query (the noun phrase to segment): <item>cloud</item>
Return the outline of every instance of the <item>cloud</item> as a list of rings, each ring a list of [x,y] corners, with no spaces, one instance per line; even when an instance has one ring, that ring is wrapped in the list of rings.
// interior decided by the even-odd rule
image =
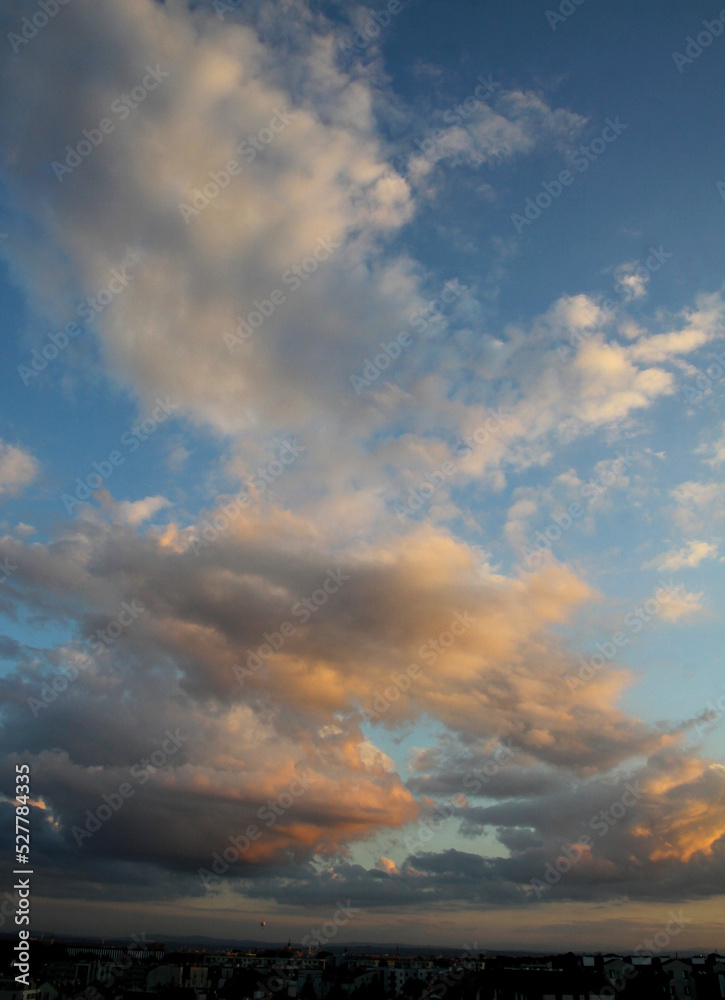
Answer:
[[[424,675],[404,702],[390,707],[383,724],[425,711],[472,735],[482,727],[519,731],[522,718],[538,730],[543,720],[534,703],[565,669],[551,647],[549,663],[533,670],[549,625],[566,622],[590,595],[589,588],[568,571],[555,567],[516,579],[474,574],[475,559],[467,547],[445,532],[420,525],[406,538],[388,537],[346,554],[307,549],[308,526],[275,507],[247,511],[228,529],[220,545],[208,545],[195,555],[195,529],[153,529],[144,537],[118,525],[106,526],[94,518],[77,522],[61,544],[24,546],[19,541],[3,540],[7,553],[20,565],[14,599],[46,603],[75,595],[89,610],[78,623],[85,635],[113,616],[123,601],[137,600],[147,611],[118,643],[149,663],[175,663],[172,673],[193,698],[247,699],[247,692],[314,721],[336,712],[352,713],[366,708],[413,659],[419,661]],[[294,635],[240,686],[234,665],[254,663],[266,634],[278,634],[285,620],[294,625]],[[572,720],[557,710],[546,723],[559,733],[556,747],[541,752],[567,755],[567,739],[574,737],[577,755],[583,753],[579,735],[571,731]],[[491,685],[500,692],[484,709],[470,701],[471,686]],[[458,639],[447,654],[437,637],[449,637],[452,622]],[[27,598],[21,587],[31,581],[43,597]],[[616,714],[610,722],[613,753],[618,740]],[[512,656],[519,664],[518,674],[509,676],[506,665]],[[124,566],[121,584],[114,583],[114,566]],[[329,597],[322,584],[334,580]],[[520,627],[524,606],[528,625]]]
[[[373,65],[344,71],[339,64],[340,29],[302,4],[290,4],[284,31],[268,18],[264,3],[222,23],[210,10],[132,0],[109,16],[87,0],[78,0],[34,44],[34,62],[14,61],[11,77],[23,130],[8,160],[8,191],[22,211],[10,266],[32,305],[29,340],[39,325],[72,318],[79,299],[96,293],[130,252],[139,255],[128,287],[93,322],[105,371],[148,403],[165,394],[178,401],[178,416],[228,436],[236,468],[250,467],[272,438],[294,433],[307,450],[305,459],[273,488],[294,510],[316,508],[321,526],[343,517],[340,530],[376,526],[426,473],[451,456],[458,438],[479,429],[495,406],[508,411],[507,423],[461,463],[455,481],[439,492],[429,514],[447,522],[457,515],[455,492],[473,481],[500,490],[508,473],[549,462],[557,444],[632,421],[675,389],[672,373],[633,354],[658,334],[624,347],[610,339],[615,317],[590,295],[563,296],[526,331],[506,330],[496,358],[471,359],[469,322],[481,312],[473,288],[435,324],[363,395],[353,392],[349,380],[401,330],[417,334],[412,322],[438,293],[422,265],[391,241],[423,208],[423,201],[390,162],[391,148],[380,125],[387,94]],[[568,149],[585,120],[528,92],[502,90],[473,116],[466,135],[480,155],[525,155],[537,149]],[[86,130],[110,114],[115,129],[68,176],[35,167],[61,159]],[[146,77],[148,65],[169,74],[122,120],[113,104]],[[715,297],[687,315],[692,325],[714,330],[719,312]],[[204,206],[203,188],[235,157],[241,167]],[[568,365],[560,365],[551,347],[577,333],[583,341]],[[69,71],[91,48],[98,56],[83,78]],[[243,329],[248,351],[230,350],[223,337]],[[429,333],[447,326],[455,333],[442,347]],[[188,451],[174,449],[171,467],[182,468]],[[201,207],[185,220],[179,207],[193,200]],[[475,389],[461,396],[462,369]],[[498,382],[505,364],[516,377]],[[42,94],[46,115],[33,115]]]
[[[129,525],[136,526],[151,518],[161,510],[171,506],[171,502],[163,496],[154,496],[136,501],[111,501],[111,507],[114,517]]]
[[[534,902],[628,900],[670,902],[715,897],[725,891],[723,864],[725,857],[725,770],[718,765],[688,757],[676,750],[664,750],[648,759],[641,767],[607,782],[598,778],[499,803],[460,807],[454,812],[475,838],[484,830],[493,830],[503,851],[494,857],[450,848],[438,852],[419,849],[397,861],[384,857],[371,870],[344,861],[320,869],[288,870],[285,899],[301,905],[317,897],[327,898],[334,887],[356,897],[357,905],[371,908],[432,906],[469,909],[480,905],[524,907]],[[249,887],[252,894],[282,899],[281,886],[266,878]],[[548,866],[564,874],[552,884]],[[395,873],[395,879],[381,878],[381,872]]]
[[[239,430],[264,418],[282,423],[294,412],[304,420],[347,383],[347,373],[357,369],[360,346],[355,315],[371,319],[370,344],[405,324],[403,310],[418,303],[417,282],[404,259],[381,262],[374,241],[402,225],[413,211],[408,187],[387,164],[376,132],[370,83],[351,80],[337,68],[332,34],[289,33],[287,59],[271,60],[254,26],[216,18],[213,11],[198,9],[194,18],[179,5],[161,8],[150,0],[134,0],[108,17],[87,0],[80,0],[53,23],[53,32],[37,36],[33,61],[21,60],[11,68],[20,108],[35,107],[44,72],[63,83],[45,94],[46,116],[27,115],[7,181],[28,222],[25,233],[19,224],[13,266],[40,318],[60,306],[47,295],[64,285],[70,290],[64,307],[71,318],[76,301],[97,291],[132,248],[141,254],[128,293],[119,294],[95,325],[107,368],[148,400],[171,393],[194,418],[226,431]],[[223,337],[276,288],[286,300],[255,334],[252,356],[232,358]],[[39,173],[32,164],[62,162],[70,145],[108,116],[115,129],[70,175],[59,181],[50,169]],[[211,203],[186,223],[179,209],[235,156],[243,168]],[[167,75],[126,118],[113,111],[121,97],[144,79],[149,65]],[[91,48],[97,53],[92,84],[66,69]],[[31,227],[43,230],[44,254],[31,256]],[[52,217],[37,207],[39,191],[57,206]],[[319,357],[335,362],[336,375],[321,377]],[[291,272],[311,260],[318,273]],[[53,63],[59,50],[66,54],[65,69]],[[57,92],[64,87],[72,98],[61,102]]]
[[[12,266],[40,320],[63,318],[56,290],[69,288],[64,310],[71,319],[77,300],[96,293],[131,250],[139,254],[128,293],[120,294],[94,323],[106,369],[148,402],[169,393],[192,419],[230,434],[284,431],[292,419],[300,432],[331,413],[364,436],[375,432],[379,419],[370,402],[351,393],[349,379],[386,338],[410,328],[409,317],[431,300],[420,265],[403,253],[381,253],[390,236],[411,220],[419,206],[408,182],[391,167],[376,117],[377,81],[360,69],[353,77],[338,68],[334,26],[294,5],[287,31],[278,36],[261,12],[245,23],[198,8],[193,20],[178,6],[160,9],[150,0],[134,0],[108,17],[86,0],[79,0],[54,23],[53,47],[44,33],[36,38],[33,71],[24,60],[13,66],[13,82],[25,127],[9,164],[9,189],[26,214],[27,232],[19,224]],[[525,153],[575,135],[583,120],[571,112],[550,108],[540,97],[517,90],[500,96],[501,112],[486,110],[474,128],[476,148]],[[33,164],[58,161],[86,130],[111,114],[115,131],[61,183],[50,170],[39,174]],[[187,225],[179,209],[236,155],[243,168]],[[147,64],[169,74],[128,117],[118,121],[113,102],[144,78]],[[249,338],[250,353],[230,352],[223,336],[269,307],[272,290],[284,297]],[[54,53],[63,48],[69,65],[91,47],[99,54],[92,86],[54,63]],[[245,161],[236,146],[263,133],[279,110],[286,124]],[[42,121],[32,114],[41,87],[48,110]],[[42,72],[62,75],[62,87],[45,88]],[[47,197],[56,205],[52,218],[38,207]],[[37,255],[35,226],[42,231],[44,252]],[[61,101],[59,91],[75,97]]]
[[[695,454],[710,456],[702,459],[713,468],[725,463],[725,422],[721,427],[720,437],[709,442],[704,442],[695,449]]]
[[[725,515],[725,503],[722,484],[718,482],[703,482],[691,480],[678,484],[669,491],[676,505],[671,509],[671,516],[681,530],[689,534],[710,534],[717,529],[718,523]]]
[[[720,483],[702,483],[695,481],[688,481],[680,484],[671,490],[671,494],[679,505],[686,505],[696,508],[702,508],[708,506],[721,495]]]
[[[725,305],[719,293],[698,295],[695,309],[686,310],[681,319],[683,326],[681,330],[656,335],[641,339],[631,347],[630,352],[634,360],[648,362],[661,362],[681,354],[685,354],[700,348],[725,334]]]
[[[82,850],[99,865],[112,858],[190,873],[208,863],[212,851],[259,820],[264,805],[281,801],[295,779],[304,779],[310,786],[247,853],[232,879],[278,864],[346,853],[354,843],[414,821],[421,806],[381,752],[360,731],[362,716],[414,661],[421,667],[405,696],[384,707],[377,724],[388,729],[418,717],[433,717],[482,752],[497,738],[512,738],[532,767],[581,771],[612,765],[662,745],[662,736],[615,709],[607,681],[594,680],[573,700],[562,678],[575,659],[564,651],[550,627],[567,622],[590,596],[589,588],[568,571],[554,567],[516,579],[476,574],[473,553],[445,532],[421,526],[405,539],[387,538],[343,553],[309,549],[310,527],[277,508],[248,510],[229,528],[222,544],[208,546],[197,556],[191,546],[195,529],[151,528],[144,537],[136,527],[107,523],[90,512],[50,544],[0,539],[0,554],[11,555],[19,568],[5,586],[15,607],[65,621],[79,638],[58,648],[20,651],[20,668],[1,681],[7,714],[3,748],[27,747],[37,795],[43,798],[55,831],[51,853],[55,860],[76,849],[74,830],[145,760],[162,745],[167,728],[184,737],[182,750],[151,776]],[[144,610],[120,634],[90,648],[77,640],[106,632],[124,604]],[[56,698],[49,684],[72,663],[77,675]],[[283,637],[283,622],[293,624],[295,632]],[[340,584],[323,590],[325,580]]]
[[[679,549],[673,549],[643,564],[643,568],[655,568],[661,572],[673,572],[682,568],[694,568],[707,559],[713,558],[717,555],[718,549],[716,545],[702,541],[692,540],[685,546]]]
[[[618,266],[615,270],[615,286],[626,302],[644,298],[647,293],[647,284],[651,274],[639,265],[639,261],[632,261]]]
[[[235,893],[305,905],[355,889],[364,905],[526,904],[530,879],[631,781],[642,781],[648,797],[592,850],[559,890],[576,898],[661,897],[722,889],[722,775],[717,766],[680,751],[679,733],[649,725],[619,706],[628,671],[606,669],[572,692],[565,679],[580,663],[576,636],[599,597],[582,571],[550,560],[530,572],[501,570],[496,549],[475,550],[460,537],[514,477],[551,464],[559,448],[615,440],[675,391],[673,369],[723,327],[720,295],[702,296],[679,316],[643,320],[634,333],[625,305],[607,309],[596,295],[562,295],[533,320],[493,331],[473,286],[435,321],[431,304],[443,285],[400,245],[406,226],[421,212],[435,163],[494,164],[541,150],[565,152],[586,121],[526,91],[501,92],[466,125],[447,128],[429,157],[411,156],[405,176],[391,166],[385,84],[376,64],[340,69],[340,29],[301,3],[259,4],[221,22],[208,7],[135,0],[109,7],[76,0],[33,43],[33,59],[9,60],[3,71],[15,97],[0,113],[8,146],[6,191],[18,211],[10,273],[29,299],[28,341],[71,318],[132,252],[138,255],[128,285],[92,324],[105,372],[145,404],[167,394],[178,402],[180,419],[205,431],[219,458],[189,503],[192,489],[116,501],[103,491],[54,534],[31,543],[26,530],[0,539],[0,555],[17,567],[3,584],[3,609],[18,622],[52,626],[58,639],[43,649],[6,636],[0,644],[12,667],[3,675],[5,778],[21,746],[33,766],[38,856],[50,895],[158,900],[202,893],[197,870],[253,824],[265,827],[226,876]],[[382,856],[371,871],[354,862],[355,846],[403,834],[432,812],[433,796],[451,794],[466,844],[496,835],[501,857],[458,850]],[[538,509],[581,493],[584,477],[568,460],[546,488],[517,479],[505,533],[520,545]],[[407,784],[381,746],[413,726],[425,732],[432,723],[445,737],[413,758]],[[671,490],[676,509],[702,519],[719,510],[721,485],[692,482]],[[0,488],[10,493],[38,477],[38,462],[18,448],[2,446]],[[414,343],[358,395],[350,380],[403,330]],[[126,781],[135,793],[81,846],[73,831]],[[107,115],[115,127],[69,174],[52,169]],[[152,67],[160,83],[124,118],[113,107]],[[704,596],[681,589],[661,612],[672,622],[702,610]],[[711,542],[694,542],[659,558],[691,566],[711,555]],[[192,452],[176,431],[165,453],[169,470],[180,473]],[[401,521],[395,510],[425,481],[429,504]],[[167,729],[184,738],[177,752],[160,766],[144,764],[168,741]],[[489,780],[476,793],[464,780],[481,768]],[[500,745],[516,747],[512,761],[498,767]],[[284,443],[300,456],[287,465],[279,457]],[[599,477],[610,458],[596,456],[591,466]],[[228,347],[236,330],[245,350]],[[697,825],[708,800],[714,814]]]
[[[407,165],[408,177],[414,185],[423,182],[439,162],[446,161],[452,166],[463,164],[476,169],[487,163],[499,164],[516,156],[528,154],[539,148],[566,146],[579,134],[586,123],[586,119],[566,109],[553,109],[539,96],[531,92],[494,90],[490,92],[491,105],[487,104],[486,86],[478,84],[478,94],[471,94],[469,104],[478,103],[469,115],[463,98],[452,108],[433,116],[433,120],[451,124],[436,129],[431,135],[429,125],[416,144],[419,150],[409,158]]]
[[[666,602],[662,604],[661,617],[667,621],[677,621],[683,618],[689,618],[700,613],[704,607],[702,601],[705,592],[694,593],[685,591],[684,585],[680,585]]]
[[[391,876],[398,875],[400,874],[395,863],[390,859],[382,857],[376,863],[376,868]]]
[[[38,477],[40,469],[39,463],[30,453],[0,440],[0,494],[16,495]]]

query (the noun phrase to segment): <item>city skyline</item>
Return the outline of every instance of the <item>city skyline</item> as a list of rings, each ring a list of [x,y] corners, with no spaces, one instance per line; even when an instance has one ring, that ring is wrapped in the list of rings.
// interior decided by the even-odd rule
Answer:
[[[725,304],[722,263],[725,193],[720,96],[725,72],[725,9],[659,0],[648,6],[515,0],[505,5],[394,0],[375,8],[324,0],[42,0],[23,0],[1,13],[0,321],[7,345],[0,409],[0,621],[3,829],[16,823],[13,795],[29,788],[31,927],[72,934],[233,936],[264,921],[269,938],[304,942],[331,924],[334,944],[366,940],[543,951],[628,950],[681,919],[676,950],[723,948],[725,877],[725,681],[722,670],[725,539]]]

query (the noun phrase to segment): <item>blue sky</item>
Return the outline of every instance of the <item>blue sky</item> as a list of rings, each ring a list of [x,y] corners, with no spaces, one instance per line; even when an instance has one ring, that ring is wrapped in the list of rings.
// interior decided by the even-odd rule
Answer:
[[[725,214],[721,94],[725,29],[716,5],[561,4],[393,3],[387,10],[304,0],[196,3],[133,0],[117,9],[71,0],[45,20],[31,1],[3,14],[0,319],[8,346],[0,399],[0,535],[5,793],[20,759],[31,764],[35,801],[36,926],[43,930],[248,935],[263,910],[272,937],[300,937],[346,898],[359,910],[339,939],[458,943],[475,931],[494,947],[633,947],[681,904],[693,916],[677,947],[721,944],[725,851],[722,655],[725,324],[721,246]],[[631,786],[643,791],[561,879],[537,893],[541,878]],[[97,811],[170,731],[183,733],[184,744],[105,820]],[[288,802],[224,873],[199,876],[270,801]]]

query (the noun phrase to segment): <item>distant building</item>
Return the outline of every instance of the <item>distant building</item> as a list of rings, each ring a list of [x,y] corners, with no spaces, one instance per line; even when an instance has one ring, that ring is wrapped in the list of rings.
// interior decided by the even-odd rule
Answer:
[[[677,959],[662,962],[662,969],[670,980],[671,997],[681,1000],[693,999],[696,995],[696,989],[692,966],[689,962]]]
[[[38,1000],[38,991],[34,988],[26,988],[19,984],[13,979],[6,978],[0,980],[0,1000]]]
[[[149,971],[146,976],[146,986],[149,991],[159,987],[170,986],[178,989],[189,988],[200,990],[206,989],[208,984],[208,968],[203,965],[176,965],[167,964],[158,966]]]
[[[37,996],[38,1000],[58,1000],[61,994],[59,990],[51,983],[47,981],[43,981],[37,988]]]

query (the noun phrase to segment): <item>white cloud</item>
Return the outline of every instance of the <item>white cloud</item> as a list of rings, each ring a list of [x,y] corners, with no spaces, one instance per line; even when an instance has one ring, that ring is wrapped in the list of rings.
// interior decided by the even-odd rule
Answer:
[[[164,497],[159,495],[136,501],[118,501],[113,503],[112,508],[115,517],[122,522],[133,526],[137,526],[154,516],[158,511],[171,506],[171,502]]]
[[[615,270],[615,286],[626,302],[643,298],[647,293],[647,285],[650,275],[636,260],[618,266]]]
[[[698,295],[695,308],[684,312],[681,318],[683,325],[681,330],[655,335],[641,339],[630,348],[631,357],[637,361],[650,362],[661,362],[693,351],[702,347],[725,334],[725,304],[719,293]]]
[[[722,497],[722,485],[718,483],[702,483],[695,481],[686,481],[671,489],[671,494],[679,505],[695,508],[702,508],[710,505]]]
[[[725,463],[725,422],[721,426],[720,436],[716,439],[710,442],[703,443],[695,450],[695,454],[706,456],[703,461],[712,467],[715,467]]]
[[[437,163],[446,161],[452,166],[463,164],[475,168],[487,163],[500,163],[516,156],[530,153],[537,148],[566,146],[584,127],[586,119],[566,109],[553,109],[540,97],[527,91],[494,91],[489,103],[480,103],[467,120],[453,108],[432,117],[432,121],[455,122],[431,131],[430,124],[416,141],[420,150],[409,158],[407,166],[408,176],[413,184],[418,184],[426,179]],[[464,98],[456,104],[463,104]]]
[[[718,547],[708,542],[693,540],[682,548],[670,550],[643,564],[643,568],[654,568],[662,572],[673,572],[683,568],[694,568],[707,559],[714,558],[718,552]]]
[[[39,474],[40,468],[38,461],[30,453],[10,444],[0,441],[0,495],[4,494],[15,495],[36,479]]]
[[[705,610],[702,602],[703,592],[695,593],[686,591],[683,585],[679,585],[668,599],[662,603],[660,613],[663,620],[672,622],[693,617]]]

